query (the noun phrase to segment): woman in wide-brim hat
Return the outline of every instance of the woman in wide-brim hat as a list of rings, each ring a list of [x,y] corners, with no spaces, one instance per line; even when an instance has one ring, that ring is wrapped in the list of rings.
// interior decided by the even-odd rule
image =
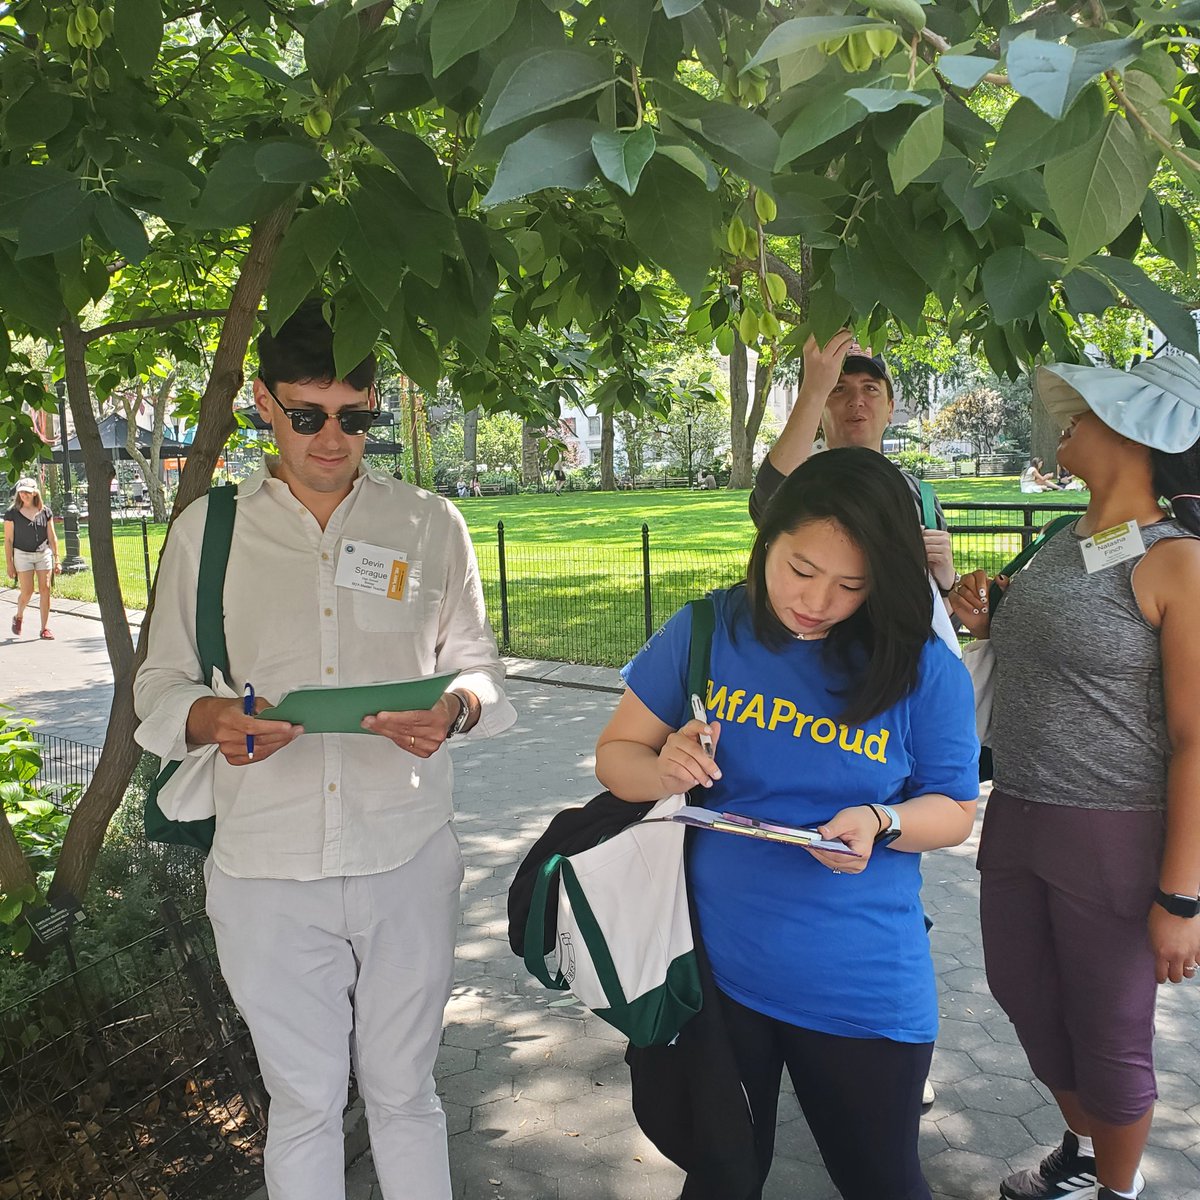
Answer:
[[[17,481],[14,503],[4,515],[4,540],[7,575],[17,580],[19,590],[16,611],[11,623],[12,634],[18,635],[22,632],[24,611],[32,598],[35,576],[38,584],[41,625],[40,637],[44,640],[54,640],[48,625],[50,609],[50,584],[52,576],[60,571],[58,546],[52,511],[44,504],[36,478],[26,477]]]
[[[996,664],[991,740],[996,775],[980,842],[981,918],[989,986],[1012,1021],[1035,1074],[1054,1094],[1067,1126],[1062,1143],[1035,1168],[1007,1176],[999,1191],[1008,1200],[1078,1197],[1108,1200],[1139,1195],[1145,1183],[1139,1169],[1157,1095],[1152,1053],[1157,986],[1194,979],[1200,952],[1200,697],[1200,368],[1190,358],[1168,357],[1126,371],[1060,364],[1038,369],[1035,391],[1064,429],[1057,460],[1091,489],[1087,511],[1074,526],[1047,541],[1007,590],[991,622],[984,572],[965,577],[953,596],[953,609],[973,635],[991,638]]]

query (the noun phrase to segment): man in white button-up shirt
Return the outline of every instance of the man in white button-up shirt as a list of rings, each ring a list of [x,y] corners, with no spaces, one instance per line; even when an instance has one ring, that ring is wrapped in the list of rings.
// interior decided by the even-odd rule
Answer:
[[[231,685],[254,685],[259,711],[297,688],[364,685],[459,670],[450,690],[429,710],[367,716],[363,733],[305,735],[299,726],[243,716],[242,701],[219,698],[202,675],[195,638],[196,582],[208,500],[200,499],[177,518],[163,555],[148,654],[134,687],[141,745],[168,760],[217,746],[214,790],[217,832],[206,868],[208,904],[223,973],[252,1034],[271,1100],[265,1171],[271,1200],[337,1200],[344,1195],[341,1124],[352,1045],[384,1200],[450,1200],[444,1118],[431,1075],[451,984],[462,862],[452,825],[450,735],[493,735],[514,723],[468,532],[458,510],[438,497],[361,466],[366,428],[375,405],[373,356],[341,380],[334,377],[331,334],[318,302],[309,302],[278,331],[260,336],[255,405],[272,427],[279,454],[241,486],[223,596]],[[400,564],[380,590],[363,590],[361,575],[338,564],[381,559]]]

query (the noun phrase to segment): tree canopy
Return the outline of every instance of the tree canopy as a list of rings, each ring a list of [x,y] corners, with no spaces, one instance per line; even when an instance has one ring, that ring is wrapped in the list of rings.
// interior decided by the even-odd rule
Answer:
[[[90,394],[148,370],[166,350],[183,361],[219,329],[178,505],[200,494],[232,426],[231,407],[263,296],[274,327],[315,291],[332,296],[337,365],[346,370],[381,340],[405,374],[430,392],[447,376],[468,406],[514,411],[533,426],[553,425],[561,389],[576,380],[579,342],[608,411],[646,406],[647,358],[678,311],[664,297],[664,271],[689,300],[688,334],[730,348],[744,376],[747,344],[760,350],[754,395],[733,386],[735,471],[748,460],[766,383],[779,356],[850,321],[876,346],[891,332],[968,341],[1001,373],[1044,356],[1072,359],[1083,353],[1080,317],[1126,306],[1144,312],[1180,349],[1197,350],[1191,305],[1196,263],[1188,211],[1200,187],[1200,122],[1195,63],[1200,5],[1063,0],[1031,9],[996,0],[409,0],[70,0],[15,0],[0,8],[0,473],[25,468],[41,447],[22,405],[46,406],[46,383],[23,338],[53,344],[85,454],[97,453]],[[91,472],[94,560],[121,700],[136,662],[104,543],[105,472]],[[1174,264],[1177,296],[1155,282],[1138,262],[1146,252]]]

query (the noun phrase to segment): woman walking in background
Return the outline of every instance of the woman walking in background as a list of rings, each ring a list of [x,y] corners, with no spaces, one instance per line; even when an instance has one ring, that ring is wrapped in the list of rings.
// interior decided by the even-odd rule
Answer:
[[[52,575],[60,572],[58,546],[52,511],[44,504],[36,479],[27,476],[17,482],[14,504],[4,515],[4,539],[7,575],[17,580],[19,590],[16,612],[11,624],[12,634],[20,635],[23,625],[23,614],[33,594],[35,574],[37,579],[41,622],[40,638],[53,641],[53,635],[48,627],[50,608],[50,584]]]
[[[1058,461],[1091,488],[1088,509],[1074,526],[1050,539],[1012,582],[991,622],[984,572],[965,577],[953,593],[953,609],[973,635],[990,639],[996,655],[991,743],[996,771],[979,847],[982,928],[989,985],[1015,1027],[1034,1073],[1053,1092],[1067,1127],[1062,1143],[1037,1168],[1012,1174],[1000,1183],[1004,1200],[1115,1200],[1139,1196],[1145,1183],[1139,1168],[1157,1097],[1152,1051],[1157,984],[1193,979],[1200,956],[1200,574],[1200,367],[1190,360],[1173,357],[1143,363],[1131,371],[1061,365],[1038,370],[1037,393],[1064,427]]]

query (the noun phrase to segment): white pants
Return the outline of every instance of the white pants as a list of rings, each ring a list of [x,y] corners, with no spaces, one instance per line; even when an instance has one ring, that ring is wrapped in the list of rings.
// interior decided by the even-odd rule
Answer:
[[[451,1200],[445,1118],[431,1077],[453,978],[453,961],[463,863],[451,825],[436,832],[409,863],[383,874],[304,881],[234,878],[207,862],[207,911],[214,929],[220,965],[233,998],[250,1029],[270,1101],[265,1167],[268,1192],[273,1200],[343,1200],[345,1194],[342,1122],[353,1043],[355,1072],[365,1101],[374,1161],[384,1200]]]

